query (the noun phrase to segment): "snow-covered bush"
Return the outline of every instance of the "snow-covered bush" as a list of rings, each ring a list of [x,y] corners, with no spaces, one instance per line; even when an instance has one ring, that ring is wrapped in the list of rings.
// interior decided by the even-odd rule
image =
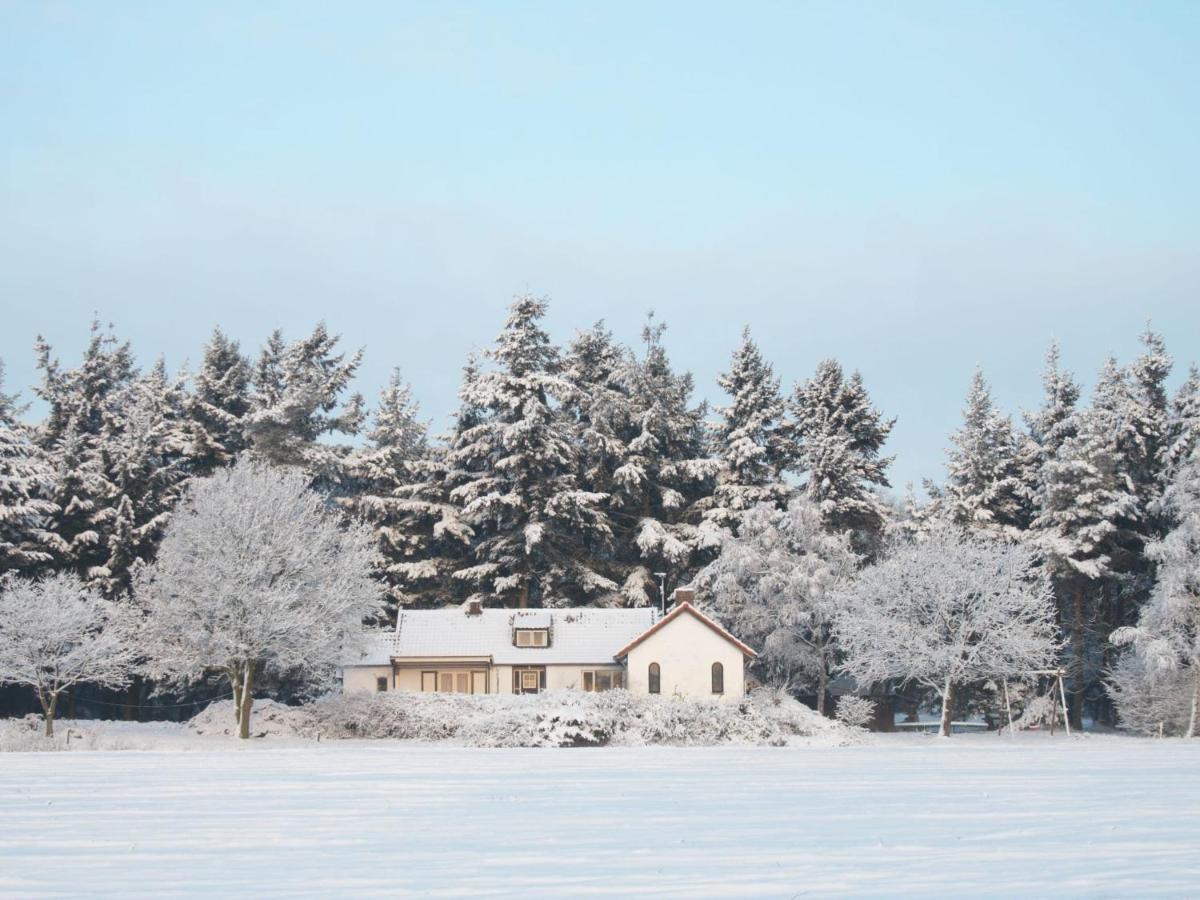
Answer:
[[[836,717],[839,722],[853,728],[865,728],[872,720],[876,706],[875,702],[868,699],[851,695],[842,695],[836,703]]]
[[[296,736],[307,737],[315,734],[316,729],[310,708],[289,706],[272,700],[258,700],[255,704],[251,733],[252,737],[273,736],[291,737]],[[189,721],[188,727],[199,734],[214,734],[234,736],[240,733],[233,700],[221,700],[207,706]]]
[[[856,731],[827,719],[782,693],[761,690],[736,703],[715,703],[671,697],[640,697],[621,690],[593,694],[569,690],[524,696],[393,693],[363,694],[328,698],[308,707],[312,729],[329,738],[393,738],[428,742],[447,741],[475,747],[555,747],[647,744],[704,745],[730,743],[779,746],[797,738],[820,739],[823,743],[846,744],[857,740]]]

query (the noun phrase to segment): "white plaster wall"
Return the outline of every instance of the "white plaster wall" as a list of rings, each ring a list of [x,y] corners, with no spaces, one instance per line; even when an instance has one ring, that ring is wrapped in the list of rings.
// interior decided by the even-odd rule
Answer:
[[[363,692],[375,693],[377,689],[376,682],[377,678],[382,677],[388,678],[389,691],[391,688],[391,666],[355,666],[343,668],[343,694]]]
[[[689,613],[684,613],[667,624],[632,650],[627,659],[629,689],[634,693],[647,694],[649,665],[657,661],[661,671],[661,692],[663,696],[678,695],[701,699],[739,699],[745,695],[744,657],[739,649]],[[711,667],[714,662],[721,662],[724,668],[724,694],[714,695],[711,689]]]

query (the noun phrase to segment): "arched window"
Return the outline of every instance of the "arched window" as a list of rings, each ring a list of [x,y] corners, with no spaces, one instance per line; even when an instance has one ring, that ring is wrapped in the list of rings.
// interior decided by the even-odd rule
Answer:
[[[722,662],[713,662],[711,669],[711,685],[713,694],[723,694],[724,690],[724,675]]]
[[[661,691],[661,679],[660,675],[661,671],[658,663],[651,663],[649,666],[648,679],[648,691],[652,694],[659,694]]]

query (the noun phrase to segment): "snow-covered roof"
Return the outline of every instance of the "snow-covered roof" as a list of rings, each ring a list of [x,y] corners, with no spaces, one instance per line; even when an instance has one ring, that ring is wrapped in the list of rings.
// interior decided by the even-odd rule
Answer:
[[[387,665],[392,658],[416,658],[490,657],[496,665],[529,664],[612,664],[615,653],[653,625],[659,616],[653,607],[626,609],[575,608],[548,610],[485,609],[472,616],[458,606],[434,610],[411,610],[400,612],[395,632],[372,635],[371,647],[361,660],[346,665]],[[518,647],[514,645],[513,632],[517,628],[549,628],[550,642],[548,647]]]

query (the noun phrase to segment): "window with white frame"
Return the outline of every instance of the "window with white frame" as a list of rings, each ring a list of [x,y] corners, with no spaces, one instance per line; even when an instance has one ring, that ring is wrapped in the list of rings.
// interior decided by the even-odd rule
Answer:
[[[515,644],[519,647],[547,647],[549,644],[549,633],[548,629],[515,629]]]

